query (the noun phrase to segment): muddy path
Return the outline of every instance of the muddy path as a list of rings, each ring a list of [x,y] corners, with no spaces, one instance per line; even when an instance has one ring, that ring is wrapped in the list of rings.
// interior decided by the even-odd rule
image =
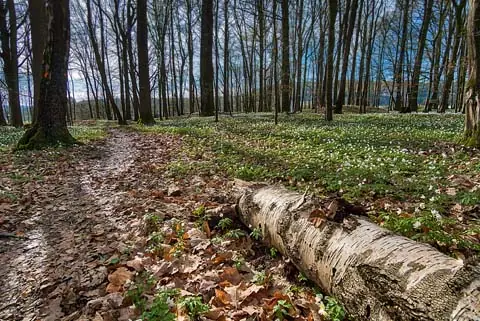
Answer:
[[[139,153],[140,135],[113,129],[104,142],[78,148],[74,151],[68,151],[57,162],[46,164],[46,174],[41,181],[22,185],[24,197],[11,207],[5,207],[0,221],[2,230],[9,229],[18,237],[3,236],[0,241],[0,320],[62,320],[75,319],[88,302],[103,295],[108,275],[108,261],[130,252],[135,236],[135,228],[138,224],[138,214],[121,208],[135,173],[135,162],[139,156],[146,157]],[[156,153],[160,150],[150,150]]]

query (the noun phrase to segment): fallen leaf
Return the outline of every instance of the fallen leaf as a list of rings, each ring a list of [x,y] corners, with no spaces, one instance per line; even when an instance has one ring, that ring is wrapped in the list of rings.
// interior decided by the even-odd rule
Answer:
[[[229,294],[224,291],[220,289],[215,289],[215,298],[217,302],[222,304],[223,305],[229,305],[231,302],[231,298]]]
[[[133,273],[128,270],[128,269],[124,267],[120,267],[114,272],[108,276],[109,283],[107,287],[107,292],[110,293],[119,292],[121,291],[123,286],[127,281],[132,279],[133,275]]]
[[[241,282],[242,278],[238,271],[235,267],[228,267],[224,269],[224,270],[219,276],[221,281],[227,281],[234,285],[238,285]]]

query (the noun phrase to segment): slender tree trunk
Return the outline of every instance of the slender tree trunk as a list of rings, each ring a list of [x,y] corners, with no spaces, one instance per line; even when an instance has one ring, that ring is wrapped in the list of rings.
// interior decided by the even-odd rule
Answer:
[[[19,96],[18,64],[17,41],[17,23],[15,5],[13,0],[6,0],[5,4],[4,1],[0,1],[0,38],[2,45],[2,49],[1,56],[3,60],[3,69],[5,81],[8,91],[8,99],[10,111],[10,123],[12,126],[19,127],[23,126],[23,122]]]
[[[187,29],[188,37],[187,41],[188,47],[188,55],[189,59],[188,63],[189,69],[189,111],[192,115],[195,111],[195,88],[194,67],[194,63],[193,40],[193,31],[192,12],[193,8],[192,7],[192,0],[186,0],[187,8]]]
[[[425,0],[424,14],[419,37],[418,44],[418,49],[416,55],[413,69],[412,78],[410,83],[408,101],[408,107],[402,111],[404,112],[416,112],[418,109],[418,100],[419,82],[424,52],[427,34],[432,14],[433,0]]]
[[[214,116],[214,70],[212,57],[213,53],[213,0],[203,0],[202,3],[201,28],[201,43],[200,72],[201,94],[201,109],[200,116]]]
[[[404,66],[406,47],[407,39],[408,35],[409,13],[410,3],[409,5],[409,0],[403,0],[402,27],[401,44],[399,49],[400,53],[395,73],[396,93],[395,101],[395,105],[394,109],[398,111],[402,110],[403,106],[402,91],[404,87],[404,76],[403,78],[404,70]]]
[[[119,124],[122,125],[126,124],[119,110],[112,92],[111,91],[108,80],[104,63],[99,50],[94,28],[93,27],[91,4],[91,0],[86,0],[87,11],[88,29],[90,39],[93,49],[95,55],[95,59],[97,63],[98,70],[100,74],[103,86],[105,90],[106,97],[110,105],[111,105],[116,116]]]
[[[343,41],[343,56],[341,73],[340,78],[340,82],[334,113],[341,114],[343,110],[343,106],[345,102],[345,97],[347,77],[348,66],[350,62],[349,58],[350,50],[351,43],[355,24],[355,20],[357,15],[358,4],[358,0],[352,0],[348,22],[344,22],[348,25],[345,39]]]
[[[224,47],[223,76],[224,86],[223,95],[224,112],[226,113],[230,112],[229,93],[230,88],[229,87],[229,73],[230,69],[229,64],[229,33],[229,0],[225,0],[224,3]]]
[[[3,98],[0,92],[0,126],[6,126],[7,124],[7,123],[4,112],[3,105]]]
[[[464,24],[463,12],[466,5],[466,0],[459,0],[458,5],[456,1],[451,2],[455,8],[455,38],[453,47],[449,62],[447,67],[445,81],[442,92],[442,96],[439,108],[439,112],[445,112],[449,104],[449,100],[451,89],[453,83],[456,64],[461,41],[463,36]]]
[[[328,0],[328,19],[329,23],[328,34],[327,64],[326,69],[326,83],[325,87],[326,95],[326,121],[333,121],[333,85],[334,59],[335,37],[335,25],[338,7],[337,0]]]
[[[286,113],[290,112],[290,56],[289,33],[290,29],[289,24],[289,0],[282,0],[282,59],[282,111]]]
[[[276,126],[278,123],[278,114],[280,111],[280,94],[278,74],[278,49],[277,26],[277,1],[275,0],[273,3],[273,9],[272,7],[273,15],[273,36],[272,34],[273,40],[273,64],[274,90],[275,94],[274,103],[274,121]]]

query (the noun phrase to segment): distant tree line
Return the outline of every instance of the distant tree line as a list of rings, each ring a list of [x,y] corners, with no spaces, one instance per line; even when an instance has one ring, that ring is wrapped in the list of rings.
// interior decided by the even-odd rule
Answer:
[[[203,116],[236,112],[300,112],[306,108],[325,111],[327,121],[342,112],[345,105],[354,106],[363,114],[369,106],[379,107],[384,101],[389,109],[404,113],[436,110],[444,113],[449,107],[460,113],[466,111],[465,94],[469,91],[467,60],[468,52],[467,13],[475,8],[476,1],[458,0],[328,0],[271,1],[259,0],[70,0],[71,38],[69,56],[69,75],[84,82],[86,101],[90,118],[116,119],[120,123],[132,120],[153,123],[153,117],[162,118],[197,113]],[[37,15],[46,1],[24,1],[2,0],[0,4],[0,38],[2,47],[3,87],[9,112],[9,122],[16,127],[22,125],[18,80],[20,71],[33,80],[27,86],[37,102],[39,75],[39,53],[43,51],[39,28],[32,26],[46,24]],[[67,114],[70,120],[75,118],[75,100],[71,97]],[[0,123],[7,123],[2,109]],[[35,107],[31,116],[35,120]]]

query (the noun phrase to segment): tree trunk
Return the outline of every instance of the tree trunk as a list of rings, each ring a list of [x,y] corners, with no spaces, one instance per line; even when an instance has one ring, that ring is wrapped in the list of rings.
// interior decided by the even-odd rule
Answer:
[[[418,100],[419,82],[423,58],[427,34],[432,14],[433,0],[425,0],[424,14],[419,37],[418,44],[418,49],[415,58],[412,77],[410,84],[408,100],[408,104],[407,108],[402,111],[405,112],[416,112],[418,109]]]
[[[394,109],[399,111],[403,108],[402,90],[404,86],[404,79],[403,75],[404,71],[404,64],[406,48],[408,27],[409,21],[409,10],[410,6],[409,4],[409,0],[403,0],[402,25],[401,45],[399,49],[400,53],[398,61],[396,65],[395,78],[396,90],[395,105]]]
[[[45,45],[45,41],[46,34],[45,34],[47,22],[45,16],[45,5],[44,1],[33,0],[29,0],[29,15],[31,27],[32,57],[32,72],[34,92],[34,105],[32,121],[33,123],[35,121],[37,113],[41,78],[43,53]]]
[[[478,79],[480,76],[480,0],[469,0],[469,9],[467,31],[468,64],[469,74],[469,79],[466,85],[465,104],[465,112],[466,116],[465,121],[465,130],[464,132],[466,145],[471,146],[480,147],[480,82]]]
[[[87,8],[87,18],[88,30],[95,57],[97,64],[98,70],[100,74],[103,86],[105,90],[107,100],[111,105],[117,118],[119,124],[121,125],[125,124],[125,123],[116,103],[113,94],[109,85],[105,68],[100,52],[96,38],[95,32],[92,19],[91,5],[90,0],[87,0],[86,4]]]
[[[47,0],[46,15],[48,23],[48,29],[45,49],[43,57],[42,75],[38,105],[38,114],[32,127],[23,136],[20,140],[17,146],[18,149],[32,149],[41,148],[45,146],[61,144],[69,145],[74,143],[75,141],[68,131],[66,120],[67,110],[67,101],[68,63],[70,36],[70,21],[69,0]]]
[[[212,56],[213,54],[213,0],[203,0],[202,3],[201,28],[201,43],[200,72],[201,94],[201,109],[200,116],[214,116],[214,90],[213,86],[214,80],[214,72]]]
[[[446,72],[445,81],[442,92],[442,96],[439,107],[439,112],[445,112],[448,107],[449,103],[450,94],[454,78],[454,74],[458,58],[458,54],[462,38],[463,38],[464,25],[464,21],[463,12],[466,5],[466,0],[460,0],[458,4],[456,2],[452,2],[455,9],[455,29],[456,31],[454,43],[451,56],[447,68]]]
[[[188,63],[189,75],[189,111],[192,115],[195,111],[195,86],[194,67],[194,63],[193,40],[193,34],[192,9],[193,11],[192,4],[192,0],[186,0],[187,10],[187,31],[188,35],[187,39],[188,55],[189,59]]]
[[[223,99],[224,111],[225,113],[230,112],[229,95],[229,68],[230,70],[229,63],[229,16],[228,12],[229,0],[225,0],[224,3],[224,51],[223,74],[223,80],[224,84]]]
[[[139,113],[141,122],[146,125],[151,125],[155,123],[152,113],[151,106],[151,99],[150,82],[149,69],[148,46],[148,30],[147,7],[147,0],[137,0],[137,39],[138,61],[140,94],[139,96],[140,100]]]
[[[7,123],[4,112],[3,107],[3,98],[0,92],[0,126],[6,126],[7,124]]]
[[[19,127],[23,126],[22,114],[20,105],[19,94],[18,65],[17,40],[17,23],[15,7],[13,0],[7,0],[5,5],[4,1],[0,1],[0,37],[2,45],[2,51],[1,56],[3,60],[3,66],[4,76],[8,91],[8,99],[10,111],[10,122],[12,126]],[[8,15],[8,25],[7,22],[7,13]]]
[[[345,22],[348,26],[345,39],[344,39],[342,67],[341,72],[339,89],[334,112],[338,114],[341,114],[343,110],[343,106],[345,102],[346,83],[347,79],[346,80],[348,65],[350,63],[349,59],[351,42],[357,14],[358,4],[358,0],[353,0],[351,5],[350,12],[349,21]]]
[[[476,320],[480,312],[480,269],[476,266],[469,265],[445,255],[431,247],[397,235],[376,225],[365,218],[353,215],[323,219],[320,224],[316,213],[320,212],[319,200],[276,186],[264,186],[256,184],[241,183],[236,186],[238,198],[238,210],[241,221],[248,226],[261,229],[264,242],[276,248],[329,295],[333,295],[339,299],[351,316],[357,320],[423,320],[427,321],[458,320]],[[312,215],[317,218],[316,226],[309,220]]]
[[[329,0],[328,5],[328,14],[329,18],[328,37],[327,63],[326,70],[326,83],[325,87],[326,99],[326,121],[333,121],[333,105],[332,107],[333,99],[333,74],[334,70],[333,66],[334,62],[335,35],[335,26],[337,11],[337,0]]]
[[[282,111],[286,113],[290,112],[290,57],[289,34],[289,0],[282,0],[282,26],[281,30],[282,36],[282,82]]]

